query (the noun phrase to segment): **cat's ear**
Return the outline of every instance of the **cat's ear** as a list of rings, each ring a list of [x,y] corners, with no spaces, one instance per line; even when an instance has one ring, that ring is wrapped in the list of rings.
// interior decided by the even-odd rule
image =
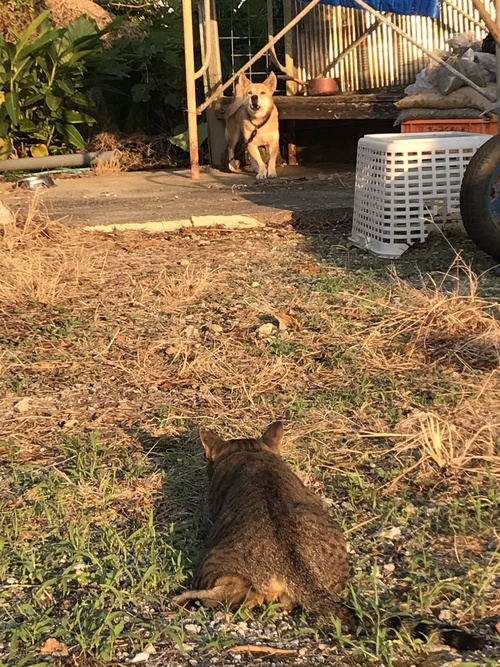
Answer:
[[[224,442],[214,431],[208,430],[200,429],[199,434],[200,439],[204,448],[206,456],[209,461],[213,461],[217,456],[219,454]]]
[[[273,423],[269,426],[267,428],[261,437],[261,441],[271,449],[275,453],[278,455],[280,454],[280,447],[283,437],[284,431],[282,422],[278,421]]]

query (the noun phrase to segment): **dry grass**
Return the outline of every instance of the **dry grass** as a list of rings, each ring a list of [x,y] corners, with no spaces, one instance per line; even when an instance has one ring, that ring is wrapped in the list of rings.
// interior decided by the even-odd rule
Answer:
[[[35,196],[31,199],[27,215],[18,216],[13,224],[4,225],[0,233],[0,307],[22,307],[31,302],[54,305],[77,298],[84,283],[99,283],[105,264],[105,256],[96,257],[89,239],[57,222],[51,221]]]
[[[412,286],[395,276],[388,316],[373,329],[364,346],[368,353],[384,367],[398,363],[402,351],[408,364],[437,363],[460,369],[497,369],[500,362],[500,347],[499,304],[478,296],[478,277],[458,255],[455,262],[439,279],[429,277],[426,286],[422,289]],[[407,341],[405,345],[400,345],[403,340]]]
[[[122,160],[122,155],[118,152],[116,150],[110,160],[97,159],[93,167],[94,174],[97,176],[100,176],[119,173],[123,171]]]
[[[211,269],[207,266],[192,265],[188,264],[181,274],[172,275],[168,269],[164,269],[160,271],[154,291],[158,296],[158,306],[161,307],[165,305],[183,307],[189,302],[197,299],[208,289],[214,286],[217,280],[222,278],[220,271]]]
[[[365,435],[374,438],[390,438],[395,444],[388,452],[397,459],[403,471],[387,485],[386,490],[392,493],[404,478],[411,474],[417,479],[422,478],[428,479],[433,477],[437,479],[444,475],[449,479],[459,479],[473,484],[485,478],[500,480],[500,421],[497,421],[497,414],[490,414],[486,422],[484,410],[473,409],[474,401],[467,401],[465,406],[461,406],[451,414],[446,416],[436,414],[432,412],[418,412],[398,424],[394,432],[388,433],[373,433]]]
[[[148,136],[141,134],[135,134],[124,136],[116,132],[103,131],[93,137],[89,145],[89,150],[96,151],[106,151],[113,150],[118,152],[121,170],[146,169],[163,168],[177,166],[178,158],[172,145],[165,136]]]

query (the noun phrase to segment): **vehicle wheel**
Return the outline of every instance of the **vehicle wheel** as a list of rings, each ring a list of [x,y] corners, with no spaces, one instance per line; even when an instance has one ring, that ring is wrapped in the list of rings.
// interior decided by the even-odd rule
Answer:
[[[475,242],[477,246],[489,255],[496,258],[500,258],[500,135],[491,138],[479,148],[468,164],[461,187],[460,198],[461,215],[464,226],[470,238]]]

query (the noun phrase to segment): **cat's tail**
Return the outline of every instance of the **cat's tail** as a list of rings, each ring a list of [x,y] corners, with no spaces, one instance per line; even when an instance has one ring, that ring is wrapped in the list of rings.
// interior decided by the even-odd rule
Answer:
[[[437,632],[444,644],[451,647],[460,652],[482,650],[487,644],[485,637],[477,634],[473,634],[459,627],[439,623],[435,620],[415,619],[403,618],[394,615],[387,623],[387,627],[396,630],[401,627],[403,620],[409,623],[409,629],[412,636],[423,641],[427,641],[432,631]],[[334,617],[340,620],[343,632],[348,632],[352,634],[366,630],[357,615],[342,602],[339,597],[328,591],[312,590],[304,593],[300,600],[300,604],[304,609],[316,614],[326,621]]]

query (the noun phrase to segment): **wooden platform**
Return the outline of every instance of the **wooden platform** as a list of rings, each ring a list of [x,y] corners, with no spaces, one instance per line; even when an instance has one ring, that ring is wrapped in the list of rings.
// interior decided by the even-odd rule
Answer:
[[[374,92],[342,92],[335,95],[318,97],[296,96],[282,96],[276,95],[274,98],[279,111],[280,120],[310,120],[363,119],[396,119],[399,110],[393,104],[404,96],[402,88],[394,88],[392,89],[381,89]],[[215,106],[216,117],[223,119],[226,108],[231,101],[231,97],[223,97],[216,101]]]

